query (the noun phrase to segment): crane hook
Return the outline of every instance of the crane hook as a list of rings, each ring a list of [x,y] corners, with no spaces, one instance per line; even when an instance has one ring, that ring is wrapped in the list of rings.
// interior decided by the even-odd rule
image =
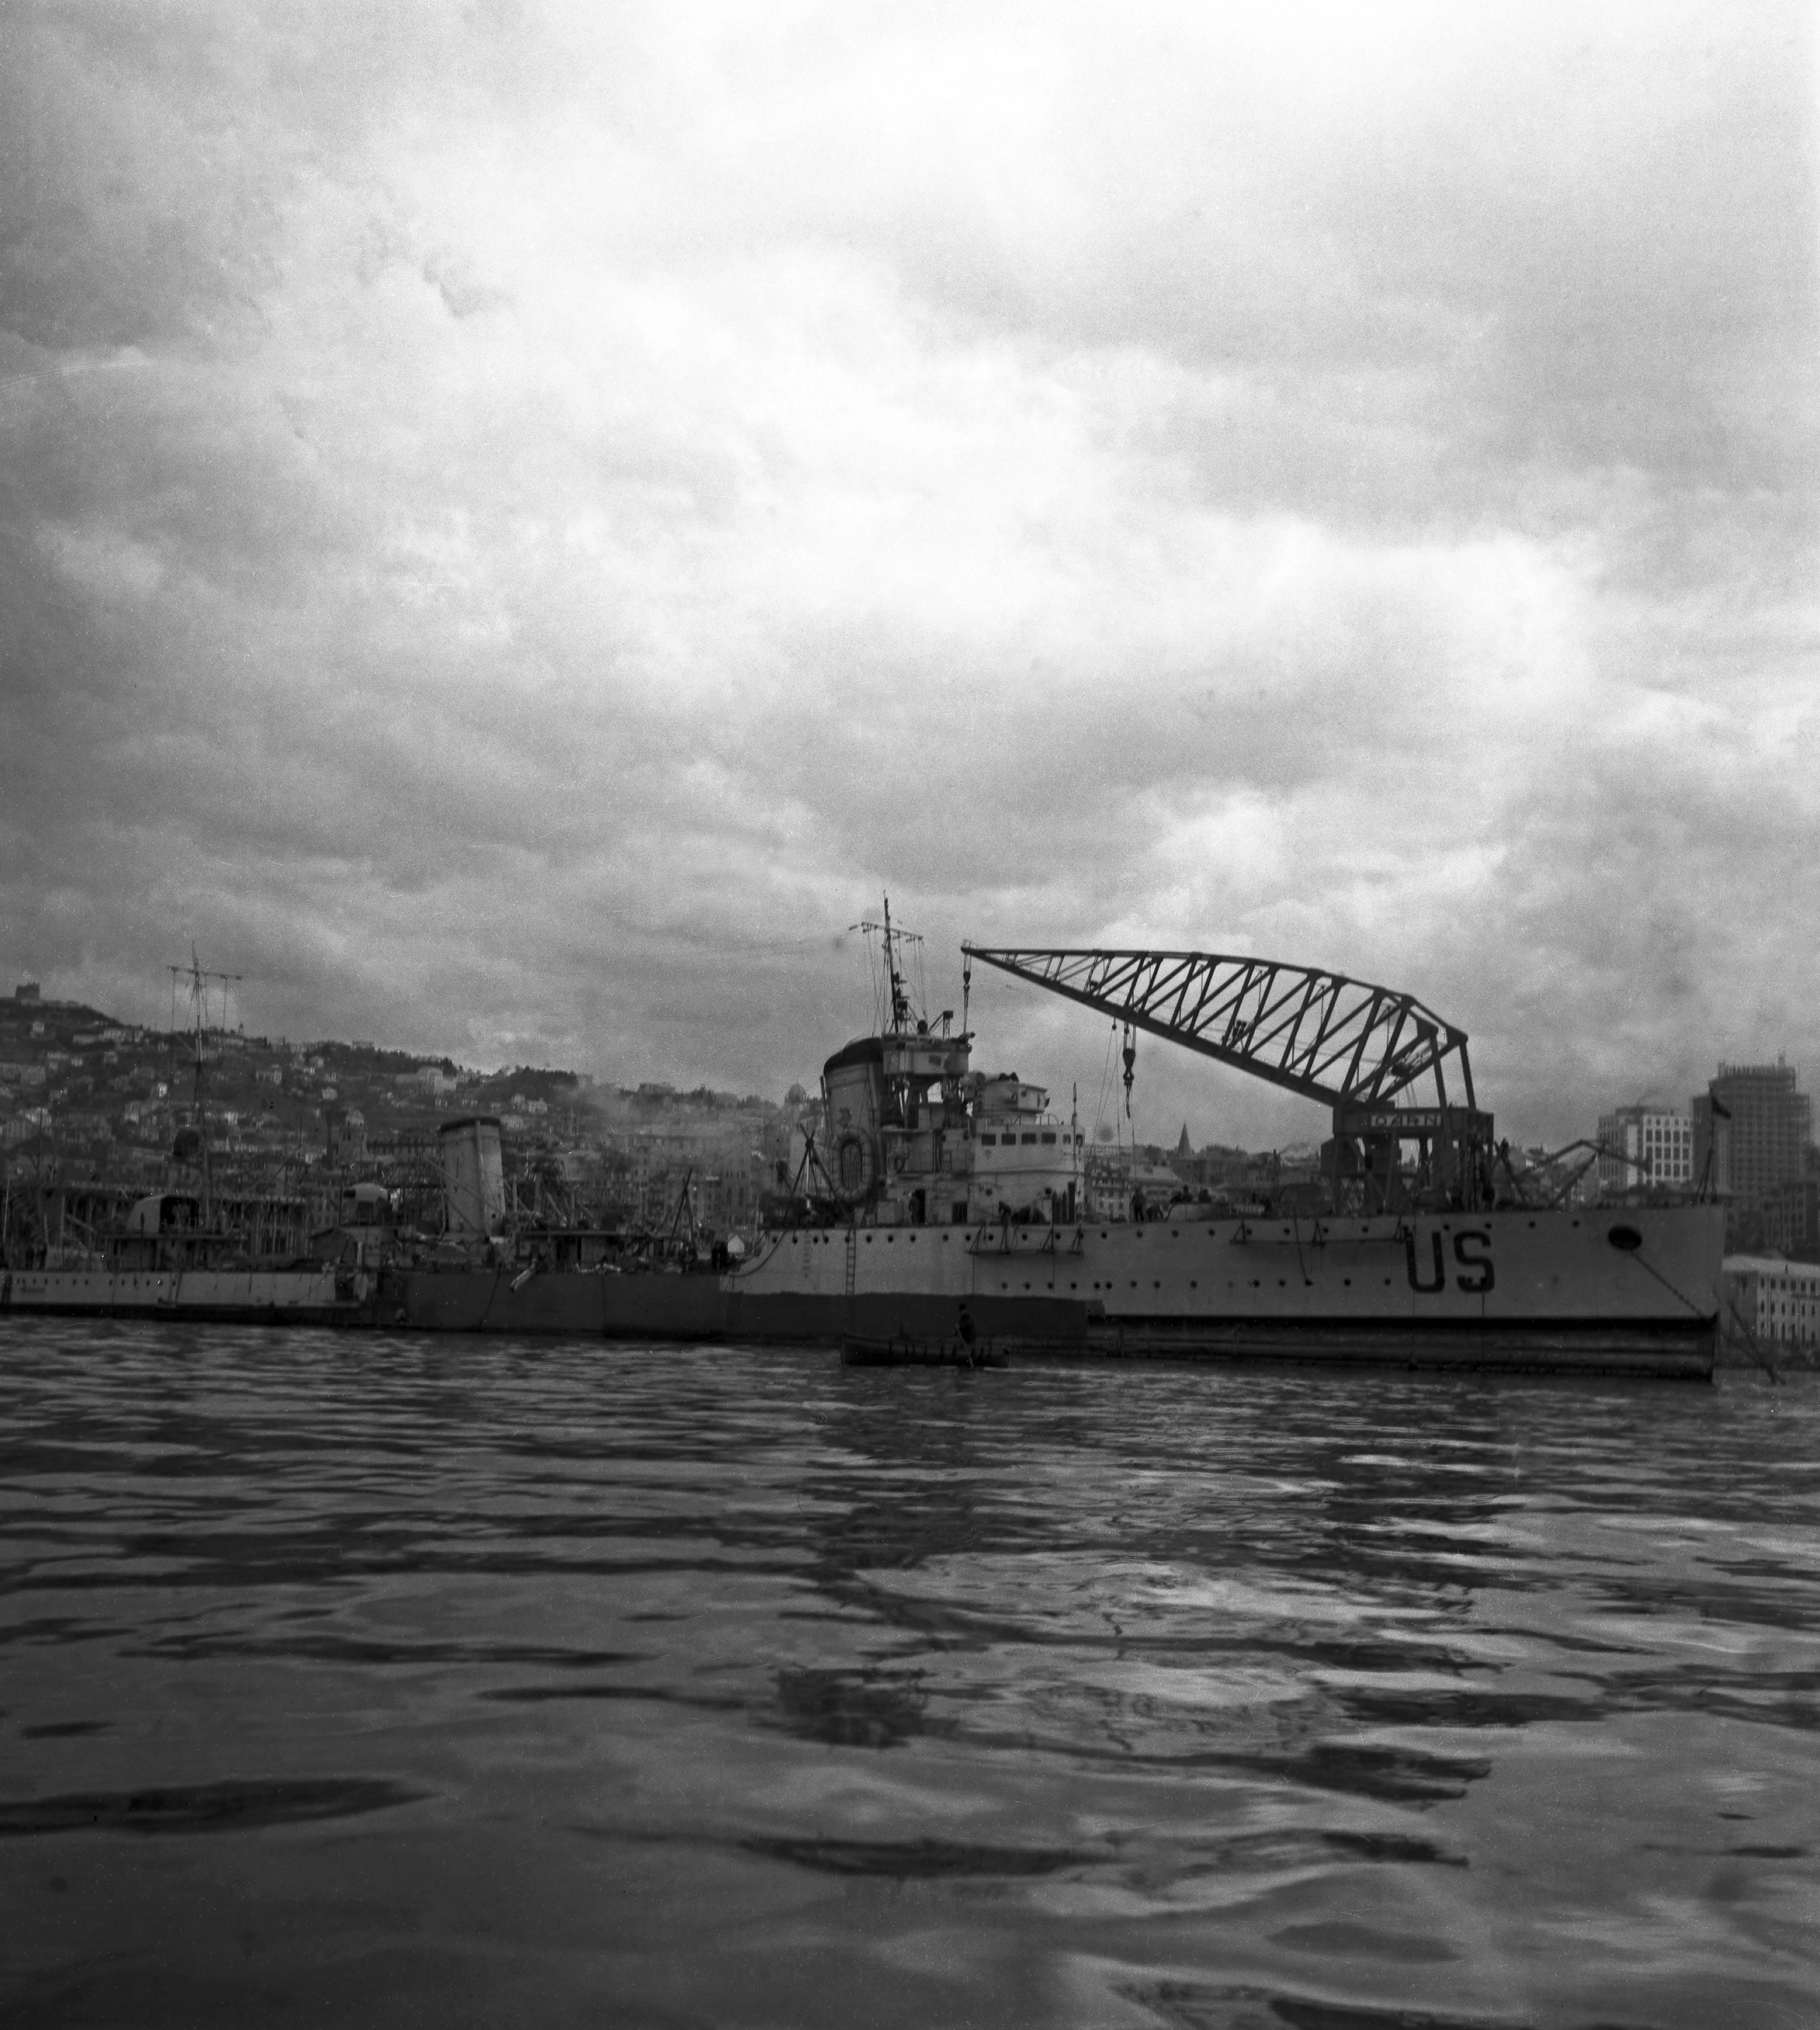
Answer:
[[[1124,1069],[1123,1080],[1125,1094],[1125,1109],[1127,1119],[1131,1117],[1131,1097],[1134,1078],[1135,1054],[1135,1030],[1129,1022],[1124,1024],[1124,1039],[1123,1050]]]

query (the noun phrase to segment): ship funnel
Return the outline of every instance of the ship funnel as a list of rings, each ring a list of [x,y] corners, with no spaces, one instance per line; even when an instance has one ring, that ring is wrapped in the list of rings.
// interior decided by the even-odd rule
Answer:
[[[496,1117],[471,1117],[444,1123],[439,1129],[447,1227],[451,1233],[485,1236],[497,1232],[503,1221],[504,1196],[500,1121]]]

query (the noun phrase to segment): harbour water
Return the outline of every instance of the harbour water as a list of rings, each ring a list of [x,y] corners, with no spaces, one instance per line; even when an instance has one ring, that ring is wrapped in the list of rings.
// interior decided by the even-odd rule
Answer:
[[[826,1354],[13,1321],[0,1328],[0,2009],[8,2024],[530,2024],[1248,2026],[1248,2030],[1812,2024],[1820,1999],[1820,1387],[1727,1372],[1715,1388],[1149,1367],[843,1370]]]

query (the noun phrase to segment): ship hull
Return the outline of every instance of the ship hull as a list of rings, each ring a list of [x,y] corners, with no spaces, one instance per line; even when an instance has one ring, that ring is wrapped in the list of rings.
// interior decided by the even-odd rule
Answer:
[[[388,1272],[381,1279],[378,1304],[382,1321],[410,1329],[585,1336],[691,1340],[725,1337],[726,1306],[722,1278],[714,1274],[605,1274],[589,1270],[537,1273],[515,1288],[509,1270],[437,1267]]]
[[[368,1312],[358,1296],[343,1293],[332,1266],[318,1269],[262,1270],[204,1270],[123,1271],[100,1269],[14,1270],[0,1275],[0,1314],[162,1319],[169,1321],[277,1325],[349,1325],[365,1322]]]
[[[1006,1356],[1305,1362],[1515,1372],[1584,1372],[1700,1378],[1711,1374],[1716,1344],[1723,1216],[1716,1207],[1696,1206],[1600,1213],[1500,1213],[1349,1220],[1245,1221],[1053,1228],[828,1228],[766,1235],[752,1260],[725,1276],[544,1273],[514,1288],[503,1271],[405,1270],[388,1278],[382,1314],[409,1328],[749,1343],[893,1344],[935,1362],[967,1336]]]
[[[1540,1321],[1492,1326],[1443,1323],[1303,1325],[1268,1320],[1153,1322],[1138,1327],[1121,1322],[1090,1335],[1090,1351],[1110,1358],[1262,1363],[1305,1362],[1502,1373],[1629,1374],[1652,1379],[1709,1379],[1714,1365],[1715,1338],[1713,1323],[1690,1318],[1684,1325],[1657,1320]]]

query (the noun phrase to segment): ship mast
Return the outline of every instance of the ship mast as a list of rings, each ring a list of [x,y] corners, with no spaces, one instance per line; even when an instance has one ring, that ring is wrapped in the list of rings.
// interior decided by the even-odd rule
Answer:
[[[886,972],[887,1001],[884,1009],[885,1027],[888,1033],[905,1033],[916,1028],[916,1021],[909,998],[899,950],[904,942],[921,943],[920,935],[892,924],[888,894],[885,896],[882,924],[864,920],[852,928],[868,935],[878,935],[882,939]]]
[[[883,897],[883,947],[890,987],[891,1027],[895,1031],[901,1031],[909,1027],[909,1013],[897,954],[895,938],[890,917],[888,893]]]
[[[202,1225],[206,1229],[212,1221],[212,1169],[206,1113],[205,1071],[209,1023],[208,1000],[210,982],[219,983],[222,990],[223,1028],[226,1026],[228,988],[244,977],[202,969],[196,948],[193,942],[190,965],[167,967],[173,977],[173,1001],[179,981],[186,983],[190,1004],[195,1123],[201,1143],[202,1195]]]

